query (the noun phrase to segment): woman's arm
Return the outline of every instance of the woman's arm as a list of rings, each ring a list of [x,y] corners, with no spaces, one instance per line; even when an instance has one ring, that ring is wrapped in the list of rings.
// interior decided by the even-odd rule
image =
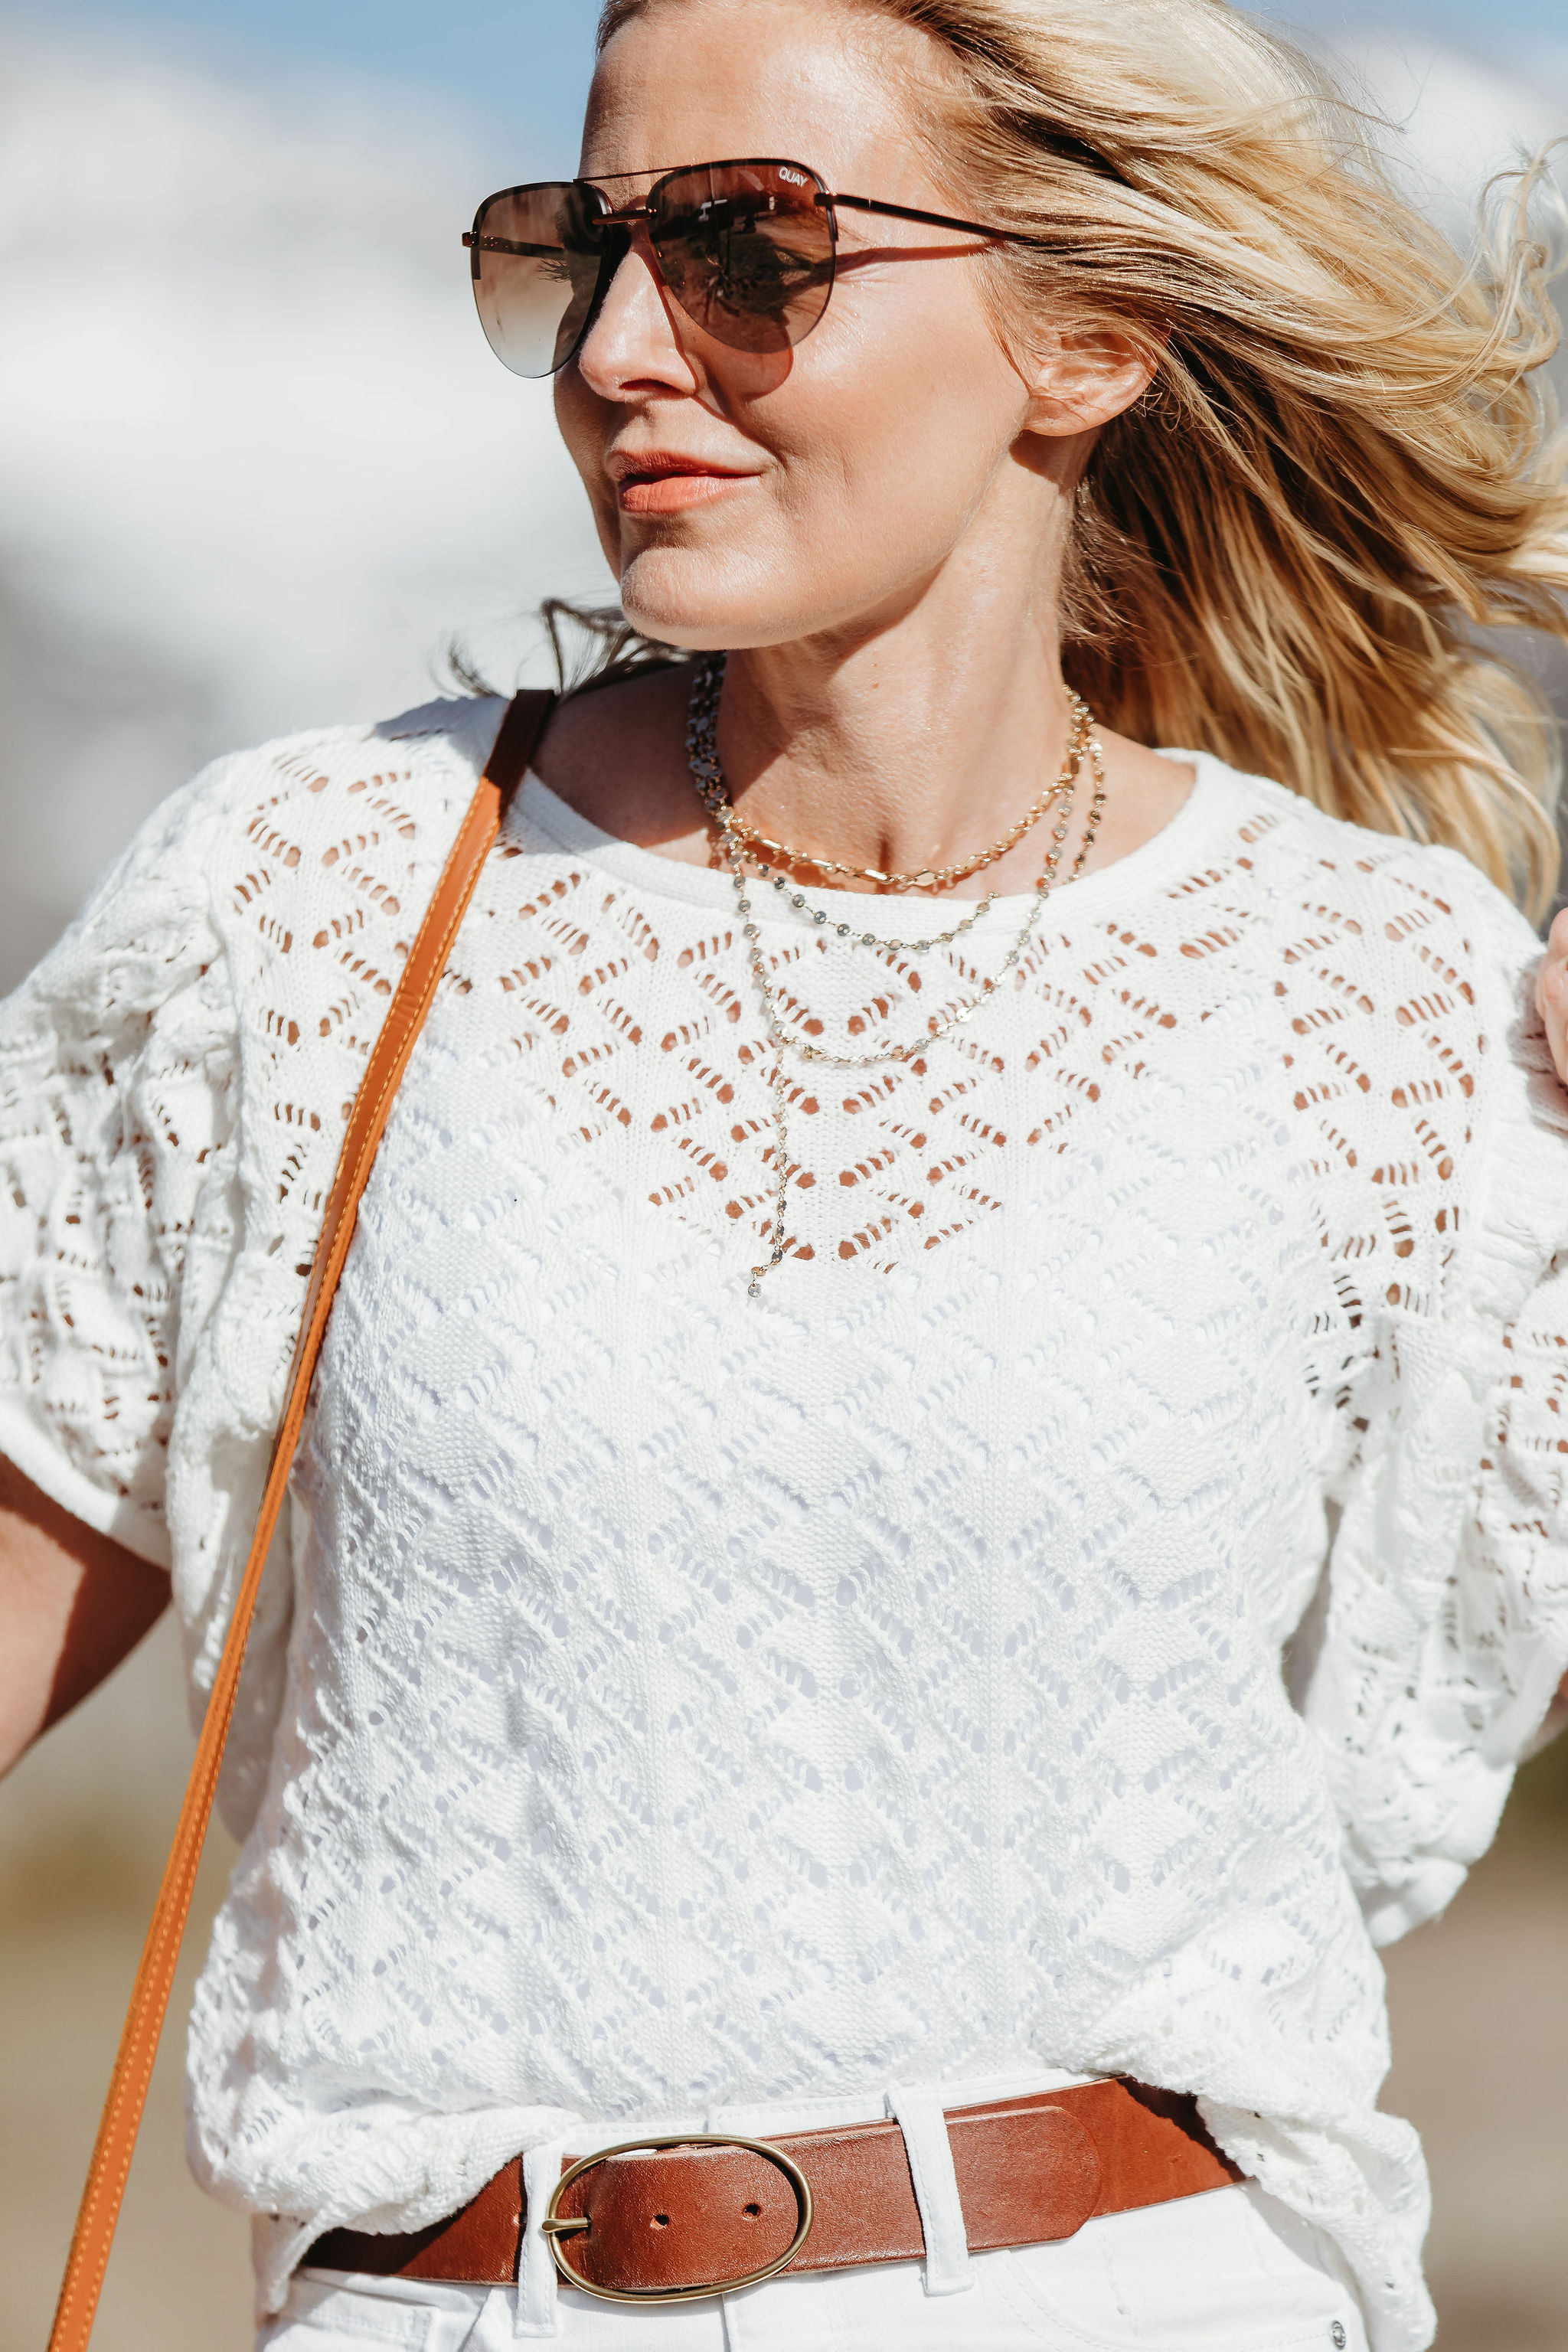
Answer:
[[[40,1734],[103,1681],[162,1614],[171,1597],[168,1573],[70,1516],[0,1455],[0,1774],[7,1770]]]
[[[1556,915],[1548,935],[1546,951],[1538,969],[1535,986],[1536,1005],[1544,1025],[1551,1053],[1560,1078],[1568,1085],[1568,908]],[[1537,1748],[1568,1728],[1568,1678],[1565,1678],[1538,1738]]]
[[[1568,1084],[1568,908],[1557,913],[1548,935],[1546,951],[1538,969],[1535,986],[1536,1005],[1544,1025],[1552,1055],[1560,1077]]]

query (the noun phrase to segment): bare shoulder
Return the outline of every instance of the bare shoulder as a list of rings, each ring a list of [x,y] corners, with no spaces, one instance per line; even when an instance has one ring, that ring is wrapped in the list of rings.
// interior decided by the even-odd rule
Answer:
[[[619,838],[679,855],[689,837],[700,862],[707,863],[707,833],[692,787],[683,748],[689,679],[683,669],[638,675],[565,699],[554,715],[533,764],[550,788],[589,822]]]

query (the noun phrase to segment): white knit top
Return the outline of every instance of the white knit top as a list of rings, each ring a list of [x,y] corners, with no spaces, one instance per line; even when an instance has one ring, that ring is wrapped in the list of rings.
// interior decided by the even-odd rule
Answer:
[[[792,1117],[791,1255],[748,1299],[771,1203],[768,1055],[727,879],[605,838],[531,778],[484,878],[375,1167],[334,1315],[243,1691],[225,1803],[247,1840],[196,2000],[189,2062],[195,2161],[218,2196],[258,2213],[266,2301],[324,2226],[415,2227],[454,2208],[514,2151],[562,2135],[580,2148],[658,2124],[879,2113],[890,2084],[982,2086],[1120,2071],[1197,2094],[1219,2142],[1277,2196],[1331,2232],[1355,2273],[1381,2352],[1426,2344],[1423,2165],[1413,2131],[1374,2107],[1386,2054],[1378,1942],[1440,1909],[1492,1833],[1511,1770],[1568,1660],[1564,1106],[1527,1007],[1534,935],[1460,856],[1363,834],[1202,757],[1194,794],[1157,839],[1059,894],[1016,977],[970,1025],[905,1066],[803,1081]],[[492,702],[298,740],[219,763],[159,812],[0,1019],[0,1445],[72,1511],[173,1568],[198,1696],[209,1680],[256,1500],[322,1198],[364,1054],[499,717]],[[851,948],[765,893],[764,944],[793,1017],[827,1042],[909,1035],[1001,959],[1024,905],[1004,900],[946,961]]]

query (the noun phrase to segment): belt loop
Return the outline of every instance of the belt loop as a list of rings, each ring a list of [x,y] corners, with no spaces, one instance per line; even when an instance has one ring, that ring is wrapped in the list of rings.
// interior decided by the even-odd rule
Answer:
[[[549,2338],[563,2333],[557,2305],[558,2277],[549,2242],[539,2228],[563,2169],[565,2142],[561,2137],[523,2153],[524,2229],[520,2250],[514,2333],[516,2338]]]
[[[924,2289],[928,2297],[968,2291],[974,2280],[947,2126],[939,2091],[931,2086],[897,2086],[887,2093],[888,2110],[900,2124],[925,2243]]]

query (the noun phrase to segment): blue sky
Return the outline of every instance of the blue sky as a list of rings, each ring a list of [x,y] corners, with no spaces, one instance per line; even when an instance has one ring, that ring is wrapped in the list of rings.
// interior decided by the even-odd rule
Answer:
[[[490,113],[503,135],[528,148],[529,166],[549,171],[571,166],[598,0],[0,0],[13,20],[94,26],[185,55],[225,55],[272,69],[347,71],[425,87]],[[1277,11],[1328,32],[1376,20],[1446,37],[1496,61],[1526,61],[1538,44],[1568,40],[1563,0],[1391,0],[1386,7],[1346,7],[1327,0],[1289,0]]]
[[[547,171],[574,164],[583,98],[590,73],[597,0],[0,0],[0,14],[58,30],[69,26],[98,26],[136,43],[195,58],[237,61],[288,72],[312,68],[419,85],[489,113]]]

